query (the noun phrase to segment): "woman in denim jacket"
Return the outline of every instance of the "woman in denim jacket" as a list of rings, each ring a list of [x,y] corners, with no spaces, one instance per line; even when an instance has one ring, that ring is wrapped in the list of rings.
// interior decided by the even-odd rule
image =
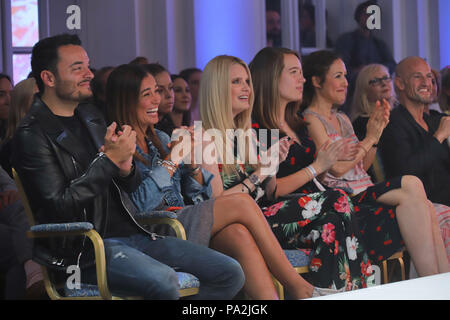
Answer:
[[[112,72],[107,82],[107,101],[109,121],[116,121],[119,127],[126,123],[132,126],[137,136],[137,151],[134,157],[141,172],[143,183],[131,196],[138,208],[143,211],[162,209],[167,210],[172,206],[180,207],[176,212],[178,219],[186,229],[187,239],[213,248],[236,259],[241,265],[246,278],[244,288],[247,295],[254,299],[278,299],[272,279],[272,275],[278,279],[294,298],[310,298],[314,288],[294,270],[271,230],[255,201],[247,194],[236,194],[210,199],[212,174],[196,165],[181,162],[177,165],[172,160],[176,144],[170,143],[168,135],[154,129],[154,124],[158,122],[158,108],[160,97],[156,90],[157,85],[153,76],[140,66],[132,65],[121,65]],[[193,128],[187,128],[191,133]]]

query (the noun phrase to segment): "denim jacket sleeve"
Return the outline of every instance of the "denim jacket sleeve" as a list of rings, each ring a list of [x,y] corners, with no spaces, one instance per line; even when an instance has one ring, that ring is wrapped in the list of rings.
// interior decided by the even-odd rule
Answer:
[[[212,191],[211,182],[214,176],[214,175],[201,167],[201,171],[203,176],[204,184],[202,185],[197,182],[189,173],[189,172],[184,165],[182,169],[182,178],[181,182],[182,190],[182,194],[186,197],[192,200],[193,203],[195,204],[211,198],[212,196]]]

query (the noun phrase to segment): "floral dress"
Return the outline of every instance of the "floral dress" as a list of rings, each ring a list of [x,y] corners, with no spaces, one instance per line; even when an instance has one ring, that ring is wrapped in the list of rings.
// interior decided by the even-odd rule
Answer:
[[[258,201],[267,220],[279,242],[284,249],[312,249],[312,259],[309,266],[312,284],[319,287],[340,289],[344,287],[348,290],[367,287],[367,277],[372,274],[371,262],[359,238],[358,230],[352,220],[353,206],[347,194],[341,190],[328,190],[309,194],[294,194],[271,203],[264,199]],[[230,188],[244,180],[253,170],[250,166],[237,166],[238,174],[225,175],[219,166],[225,190]]]
[[[372,263],[377,263],[389,257],[401,249],[404,245],[398,225],[395,213],[395,207],[383,204],[376,201],[378,197],[390,190],[401,187],[401,179],[397,178],[370,187],[365,191],[355,196],[350,196],[349,206],[351,209],[352,221],[354,228],[358,230],[360,244],[364,244],[364,247]],[[309,136],[306,128],[303,128],[296,133],[301,144],[293,144],[290,149],[286,160],[281,163],[276,177],[281,178],[292,174],[311,164],[315,160],[316,154],[316,148],[314,142]],[[307,194],[314,194],[319,191],[318,187],[310,181],[296,191]],[[330,189],[326,187],[328,192],[335,189]],[[258,124],[254,124],[254,127],[258,128]]]

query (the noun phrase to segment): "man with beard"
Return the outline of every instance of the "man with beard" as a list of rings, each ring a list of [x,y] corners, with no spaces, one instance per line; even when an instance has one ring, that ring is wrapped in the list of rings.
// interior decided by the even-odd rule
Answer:
[[[266,11],[266,30],[267,42],[267,46],[274,47],[281,47],[281,17],[279,12],[275,10],[270,9]]]
[[[420,178],[424,184],[427,195],[432,202],[450,206],[450,150],[447,140],[450,135],[450,117],[435,113],[428,114],[424,111],[426,106],[432,102],[433,98],[432,85],[433,77],[431,69],[426,61],[418,57],[408,57],[400,62],[396,68],[395,87],[400,105],[391,112],[390,122],[384,132],[380,141],[380,149],[386,175],[386,179],[401,175],[414,175]]]

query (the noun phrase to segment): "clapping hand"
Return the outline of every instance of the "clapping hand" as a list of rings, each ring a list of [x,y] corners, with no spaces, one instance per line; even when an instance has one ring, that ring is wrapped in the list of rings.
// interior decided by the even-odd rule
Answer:
[[[374,144],[378,143],[379,140],[384,130],[389,122],[390,111],[390,107],[389,103],[385,98],[381,102],[377,101],[376,105],[369,118],[367,126],[367,132],[366,137],[372,139]]]
[[[294,142],[287,136],[282,138],[276,143],[271,146],[269,150],[265,152],[261,152],[261,159],[263,160],[263,164],[268,164],[268,166],[262,166],[263,171],[264,170],[263,174],[269,176],[275,175],[278,170],[279,164],[286,160],[290,148]]]
[[[105,153],[108,158],[113,161],[120,170],[122,176],[126,176],[130,172],[132,165],[133,156],[136,150],[136,133],[130,126],[126,125],[122,126],[121,130],[116,131],[117,125],[114,121],[107,129],[104,141],[104,145],[100,149],[100,151]]]

